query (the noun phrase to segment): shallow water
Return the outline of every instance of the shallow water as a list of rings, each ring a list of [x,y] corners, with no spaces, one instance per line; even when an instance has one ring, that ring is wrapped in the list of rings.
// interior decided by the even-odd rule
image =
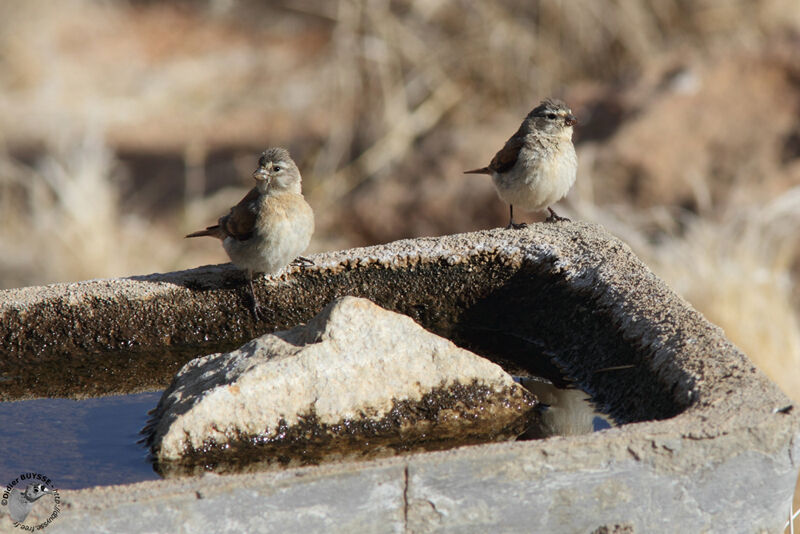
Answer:
[[[139,432],[148,420],[147,412],[156,406],[163,393],[153,392],[78,400],[66,399],[40,399],[0,403],[0,425],[6,438],[0,458],[0,482],[4,485],[23,473],[38,473],[49,478],[57,489],[78,489],[100,485],[123,484],[160,478],[147,458],[148,450],[137,441],[142,437]],[[543,438],[552,435],[572,435],[609,428],[607,420],[595,412],[584,393],[579,390],[537,389],[543,385],[540,380],[515,377],[543,400],[543,425],[519,439]]]
[[[139,431],[145,424],[148,417],[147,412],[156,406],[161,396],[161,391],[127,395],[76,400],[68,399],[40,399],[0,403],[0,425],[4,439],[3,450],[0,456],[0,482],[4,485],[23,473],[34,472],[49,477],[56,489],[77,489],[100,485],[129,483],[160,478],[148,460],[146,447],[136,442],[141,438]]]

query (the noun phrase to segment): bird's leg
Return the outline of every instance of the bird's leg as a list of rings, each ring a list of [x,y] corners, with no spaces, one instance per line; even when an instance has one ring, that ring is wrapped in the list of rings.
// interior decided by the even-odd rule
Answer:
[[[507,224],[506,229],[519,229],[528,227],[526,223],[514,223],[513,218],[513,205],[509,204],[509,212],[510,216],[508,226]]]
[[[303,256],[298,256],[298,257],[294,259],[291,263],[292,266],[296,266],[300,267],[307,266],[311,266],[315,265],[313,261],[313,260],[307,258]]]
[[[247,271],[247,276],[250,290],[251,302],[251,310],[256,321],[260,320],[260,313],[261,307],[257,299],[253,283],[253,271],[249,269]]]
[[[546,208],[548,209],[550,214],[545,221],[546,222],[554,222],[565,221],[569,222],[570,220],[569,218],[563,217],[556,214],[554,210],[550,207]]]

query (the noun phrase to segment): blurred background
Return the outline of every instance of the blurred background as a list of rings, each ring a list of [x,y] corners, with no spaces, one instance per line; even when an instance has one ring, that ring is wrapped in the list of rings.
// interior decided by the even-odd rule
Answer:
[[[574,136],[580,160],[577,185],[557,210],[564,216],[601,223],[621,238],[659,275],[714,322],[792,397],[800,402],[800,248],[800,3],[796,0],[663,0],[649,5],[629,0],[511,1],[406,0],[184,1],[29,0],[0,2],[0,288],[169,271],[229,261],[216,240],[183,240],[184,234],[211,224],[250,189],[258,154],[269,145],[288,146],[303,172],[305,193],[317,216],[317,230],[309,253],[401,239],[505,226],[508,208],[496,196],[488,176],[462,175],[463,170],[485,165],[542,97],[559,96],[568,102],[581,121]]]

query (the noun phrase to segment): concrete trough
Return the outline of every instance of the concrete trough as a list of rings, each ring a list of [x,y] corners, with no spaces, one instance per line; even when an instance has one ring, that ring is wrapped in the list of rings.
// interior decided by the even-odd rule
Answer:
[[[248,312],[247,290],[240,272],[228,265],[204,267],[182,272],[0,291],[0,337],[4,351],[0,365],[3,400],[44,396],[81,396],[129,392],[164,387],[181,364],[195,356],[235,346],[257,335],[305,323],[334,298],[353,294],[410,316],[427,329],[503,365],[508,371],[571,379],[622,426],[583,436],[475,446],[377,461],[346,463],[256,474],[201,477],[61,492],[62,514],[48,528],[55,532],[93,531],[412,532],[620,532],[779,531],[786,520],[798,470],[800,412],[724,335],[650,272],[625,245],[596,226],[582,223],[538,224],[521,231],[496,230],[435,238],[424,238],[314,256],[315,267],[289,269],[278,277],[257,282],[259,297],[270,310],[265,321],[256,324]]]

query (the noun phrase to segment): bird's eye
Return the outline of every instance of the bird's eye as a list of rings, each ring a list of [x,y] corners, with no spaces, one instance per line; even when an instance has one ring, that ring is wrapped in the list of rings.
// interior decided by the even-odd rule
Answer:
[[[547,116],[547,118],[551,120],[555,120],[557,116],[556,115],[555,113],[548,113]]]
[[[272,167],[274,172],[278,172],[282,170],[282,168],[280,166],[276,165]]]

